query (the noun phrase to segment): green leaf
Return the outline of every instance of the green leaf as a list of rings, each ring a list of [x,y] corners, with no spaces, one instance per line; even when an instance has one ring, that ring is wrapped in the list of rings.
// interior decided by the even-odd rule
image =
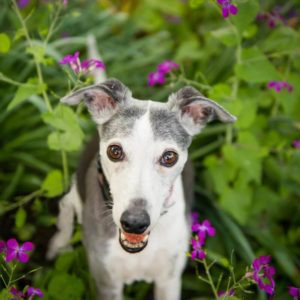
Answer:
[[[6,53],[10,50],[11,42],[9,36],[4,33],[0,33],[0,53]]]
[[[194,38],[191,38],[187,40],[179,46],[176,53],[175,60],[176,61],[180,62],[186,60],[196,60],[201,59],[202,55],[201,51],[200,50],[200,45],[198,40]]]
[[[241,224],[245,224],[248,218],[249,214],[249,209],[251,206],[252,194],[252,190],[249,186],[245,184],[245,182],[241,176],[238,177],[242,180],[235,183],[233,187],[228,187],[223,190],[220,196],[220,204],[224,210],[225,210],[237,220]]]
[[[61,254],[58,258],[55,263],[55,269],[60,272],[68,272],[71,267],[73,264],[75,257],[75,253],[70,251],[71,252],[68,252]]]
[[[253,20],[255,20],[256,16],[259,11],[259,5],[256,0],[249,0],[247,1],[241,1],[237,2],[238,12],[235,16],[230,17],[234,25],[236,26],[240,33],[244,33],[243,32]]]
[[[286,26],[280,26],[276,28],[274,28],[271,32],[271,34],[266,37],[263,41],[262,47],[263,51],[268,52],[279,52],[283,51],[294,52],[295,56],[300,50],[300,33],[290,27]]]
[[[262,169],[261,162],[261,155],[257,146],[253,145],[249,145],[242,143],[238,145],[225,145],[223,148],[223,153],[224,157],[232,167],[240,170],[244,172],[244,177],[247,182],[252,180],[260,184],[261,178]]]
[[[232,27],[234,26],[230,26],[226,27],[222,27],[219,29],[212,31],[211,34],[212,36],[222,43],[227,46],[234,46],[238,44],[238,37],[234,28]]]
[[[45,179],[42,185],[42,189],[44,190],[47,197],[55,197],[61,195],[63,192],[63,178],[62,174],[60,170],[54,170],[50,172]]]
[[[38,85],[38,81],[37,78],[30,78],[27,82],[26,84],[23,84],[19,86],[14,97],[9,104],[7,108],[8,111],[12,110],[13,108],[27,100],[30,96],[38,94],[40,94],[47,89],[45,84],[41,85]]]
[[[66,299],[79,300],[83,296],[84,290],[84,286],[82,280],[78,278],[74,275],[64,274],[58,274],[51,278],[48,288],[48,293],[52,300],[53,299],[58,299],[56,300]]]
[[[83,138],[83,133],[78,123],[77,117],[71,108],[62,105],[58,105],[53,112],[44,113],[42,117],[45,123],[49,124],[57,130],[49,134],[48,139],[48,144],[50,149],[57,150],[74,151],[79,150],[82,144]]]
[[[38,63],[44,63],[45,61],[44,54],[45,56],[45,48],[39,45],[35,45],[28,47],[26,50],[26,52],[33,55],[35,59]]]
[[[241,79],[254,83],[260,83],[267,82],[273,80],[280,80],[280,77],[275,68],[270,62],[264,54],[256,47],[251,48],[243,49],[241,55],[242,62],[236,65],[235,68],[236,75]]]
[[[252,100],[245,100],[242,102],[241,109],[237,115],[238,119],[238,120],[235,126],[241,129],[245,129],[250,128],[254,121],[255,121],[257,108],[257,103]]]
[[[18,229],[23,227],[24,226],[26,221],[27,215],[26,210],[21,207],[20,207],[17,212],[15,216],[15,225]]]
[[[223,83],[219,83],[217,84],[212,86],[212,87],[209,91],[209,92],[208,96],[215,101],[219,101],[218,102],[227,100],[231,98],[231,87],[227,84]]]
[[[24,36],[25,36],[25,32],[24,28],[19,28],[16,32],[14,37],[14,41],[17,41],[18,40]]]
[[[4,289],[0,292],[0,299],[3,300],[7,300],[11,299],[12,295],[8,290]]]

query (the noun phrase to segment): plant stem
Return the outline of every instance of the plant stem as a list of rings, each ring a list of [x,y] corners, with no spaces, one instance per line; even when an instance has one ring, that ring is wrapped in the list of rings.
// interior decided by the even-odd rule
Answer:
[[[217,292],[217,290],[214,283],[210,273],[210,270],[207,264],[206,259],[205,260],[204,258],[203,263],[207,277],[212,290],[214,295],[215,299],[219,299]]]
[[[21,276],[11,281],[11,285],[12,284],[20,280],[21,279],[26,278],[26,276],[43,268],[41,267],[39,267],[30,271],[25,274],[24,274]]]
[[[15,1],[16,0],[13,0],[14,9],[19,20],[21,24],[25,34],[26,39],[30,47],[32,47],[33,46],[32,41],[30,36],[25,22],[21,14]],[[40,64],[37,60],[35,56],[33,54],[33,57],[35,64],[38,77],[39,85],[41,86],[45,84]],[[52,112],[52,107],[49,99],[47,94],[45,90],[43,88],[42,93],[43,97],[47,107],[48,111]]]
[[[69,184],[69,180],[68,163],[66,151],[62,149],[61,152],[62,158],[63,170],[64,186],[64,190],[65,192],[68,188]]]
[[[57,10],[55,12],[53,20],[51,24],[47,35],[44,41],[44,44],[45,48],[48,43],[52,35],[55,31],[56,29],[55,27],[57,23],[60,12],[62,7],[62,3],[60,3]]]
[[[33,199],[43,194],[42,190],[38,190],[22,198],[21,199],[21,200],[14,203],[7,207],[2,209],[0,213],[0,216],[3,215],[9,211],[14,209],[20,206],[24,205],[29,202]]]
[[[7,284],[8,288],[10,286],[12,282],[13,276],[16,266],[16,264],[13,264],[12,269],[11,267],[11,272],[9,276],[9,279]]]

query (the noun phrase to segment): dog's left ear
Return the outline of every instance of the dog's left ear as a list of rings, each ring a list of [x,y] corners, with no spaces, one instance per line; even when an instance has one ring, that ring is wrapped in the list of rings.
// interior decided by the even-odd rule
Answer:
[[[119,109],[125,105],[130,101],[131,97],[131,92],[123,83],[116,79],[109,79],[100,84],[98,84],[83,88],[71,94],[66,96],[59,101],[71,105],[77,105],[83,100],[94,120],[98,125],[101,125],[110,119]]]
[[[168,102],[169,108],[173,111],[178,112],[178,117],[180,122],[187,132],[188,134],[192,136],[200,132],[205,126],[209,122],[216,119],[226,123],[230,123],[235,122],[237,118],[224,109],[224,108],[215,102],[211,100],[206,98],[198,91],[192,87],[188,86],[181,89],[177,92],[170,95]]]

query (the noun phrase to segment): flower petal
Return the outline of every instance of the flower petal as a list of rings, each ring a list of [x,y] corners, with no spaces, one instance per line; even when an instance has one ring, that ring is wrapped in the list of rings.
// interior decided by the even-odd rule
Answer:
[[[6,254],[5,261],[8,262],[9,262],[16,258],[17,254],[17,250],[16,250],[9,248],[8,247]]]
[[[22,263],[27,263],[29,260],[29,255],[27,253],[23,252],[19,252],[17,255],[17,260],[21,262]]]
[[[224,18],[227,18],[229,15],[229,11],[228,7],[223,7],[222,10],[222,14]]]
[[[19,249],[19,245],[16,239],[12,238],[14,239],[9,239],[7,242],[7,247],[11,249],[17,250]]]
[[[194,223],[191,228],[193,232],[196,232],[200,230],[201,226],[199,223]]]
[[[231,14],[236,15],[238,11],[238,9],[235,5],[231,4],[229,7],[229,10]]]
[[[32,251],[34,248],[34,244],[31,242],[24,242],[22,246],[20,247],[20,251],[27,251],[25,252]]]
[[[1,239],[0,244],[0,253],[5,252],[6,248],[6,244],[4,240],[3,242]]]
[[[198,258],[202,260],[205,259],[206,255],[204,251],[202,250],[198,250]]]

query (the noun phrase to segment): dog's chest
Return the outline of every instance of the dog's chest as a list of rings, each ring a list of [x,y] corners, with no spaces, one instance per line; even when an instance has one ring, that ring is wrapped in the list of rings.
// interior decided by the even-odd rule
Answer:
[[[160,277],[162,278],[172,276],[172,273],[176,272],[176,268],[182,268],[185,263],[185,253],[187,250],[188,244],[189,232],[186,218],[184,215],[184,211],[180,203],[176,203],[175,207],[171,208],[175,210],[163,216],[151,233],[149,239],[147,247],[142,252],[134,254],[130,254],[124,251],[120,245],[117,237],[108,241],[108,251],[104,261],[107,269],[114,279],[129,284],[137,280],[143,280],[151,282]]]

